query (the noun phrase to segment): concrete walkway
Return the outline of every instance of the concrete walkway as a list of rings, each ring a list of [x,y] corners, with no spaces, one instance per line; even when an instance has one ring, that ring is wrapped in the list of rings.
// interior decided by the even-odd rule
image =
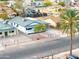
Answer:
[[[53,59],[67,59],[65,58],[69,55],[69,51],[65,52],[64,52],[54,55],[53,54]],[[77,56],[79,56],[79,48],[74,50],[73,49],[73,54]],[[45,57],[41,59],[52,59],[52,56],[48,56],[50,57]]]
[[[69,51],[61,53],[60,53],[54,56],[55,57],[62,59],[64,59],[69,55]],[[77,56],[79,56],[79,48],[74,50],[73,49],[73,54]]]

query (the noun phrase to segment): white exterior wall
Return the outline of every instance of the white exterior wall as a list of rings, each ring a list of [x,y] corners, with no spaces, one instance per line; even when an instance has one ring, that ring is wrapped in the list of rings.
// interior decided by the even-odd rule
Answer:
[[[10,33],[9,31],[7,31],[2,32],[1,36],[0,34],[0,38],[3,37],[5,37],[5,32],[7,32],[7,36],[11,36],[16,35],[17,31],[16,33],[16,30],[11,30],[15,32]]]
[[[33,33],[34,33],[34,29],[30,30],[26,30],[26,34]]]
[[[10,33],[8,30],[8,36],[11,36],[16,35],[16,30],[11,30],[15,32]]]
[[[31,0],[23,0],[23,6],[26,7],[29,5],[31,5]]]
[[[28,34],[25,27],[21,26],[20,25],[16,26],[18,24],[13,24],[14,27],[16,27],[16,29],[24,33]],[[12,24],[10,23],[9,23],[10,25]],[[16,33],[17,35],[17,30]]]
[[[72,4],[76,1],[74,0],[49,0],[52,2],[65,2],[66,5],[69,5],[71,2]]]
[[[24,33],[26,33],[26,28],[19,25],[17,28],[19,30]]]
[[[52,2],[59,2],[61,0],[49,0]]]
[[[4,32],[2,32],[2,35],[1,33],[0,37],[4,37]]]
[[[74,3],[76,1],[74,0],[61,0],[59,1],[63,1],[67,4],[71,3],[70,2]]]
[[[17,28],[17,29],[26,34],[31,33],[33,33],[34,32],[32,28],[32,30],[26,30],[26,28],[19,25]]]

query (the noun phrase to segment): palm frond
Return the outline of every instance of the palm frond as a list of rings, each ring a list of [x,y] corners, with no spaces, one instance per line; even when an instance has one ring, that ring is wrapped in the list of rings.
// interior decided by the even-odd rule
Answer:
[[[59,16],[63,19],[61,20],[67,20],[68,18],[66,15],[62,14]]]
[[[75,20],[79,20],[79,16],[77,16],[73,19]]]
[[[75,9],[70,9],[72,8],[68,9],[70,8],[66,9],[64,13],[59,16],[62,18],[61,27],[60,25],[61,29],[65,30],[62,32],[69,32],[71,28],[71,24],[70,24],[72,21],[72,27],[73,33],[78,29],[79,31],[79,18],[78,14],[77,14]]]
[[[69,18],[72,18],[76,16],[76,10],[71,8],[68,8],[68,10],[67,8],[65,12],[66,14]]]

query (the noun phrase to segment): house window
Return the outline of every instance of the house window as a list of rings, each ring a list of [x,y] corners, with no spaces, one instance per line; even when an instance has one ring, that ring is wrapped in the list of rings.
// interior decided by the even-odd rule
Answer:
[[[29,27],[31,28],[26,28],[26,30],[31,30],[33,28]]]
[[[9,33],[14,33],[14,31],[9,31]]]
[[[2,35],[2,32],[0,32],[0,35]]]

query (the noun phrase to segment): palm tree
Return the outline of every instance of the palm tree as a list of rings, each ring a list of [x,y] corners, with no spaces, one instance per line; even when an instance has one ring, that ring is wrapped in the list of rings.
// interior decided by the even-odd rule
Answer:
[[[75,34],[75,33],[79,31],[79,18],[78,13],[75,9],[71,8],[67,8],[64,12],[65,13],[63,13],[59,16],[62,18],[61,27],[64,31],[64,32],[68,32],[66,33],[70,34],[70,40],[71,38],[70,43],[70,55],[72,55],[72,45],[73,37]]]

